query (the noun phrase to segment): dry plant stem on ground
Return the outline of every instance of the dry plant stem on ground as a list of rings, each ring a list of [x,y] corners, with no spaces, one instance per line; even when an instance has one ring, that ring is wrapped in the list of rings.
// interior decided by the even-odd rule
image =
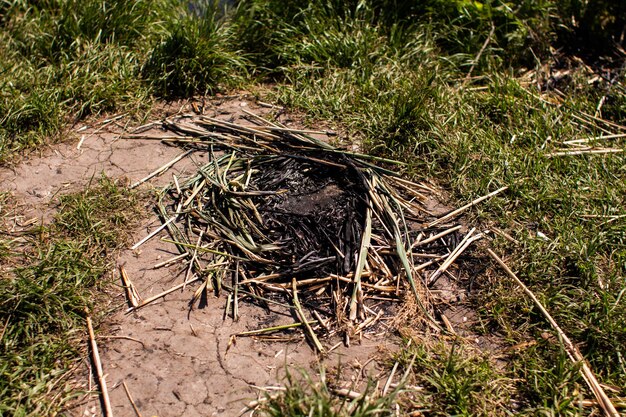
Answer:
[[[113,415],[105,376],[103,371],[97,344],[92,324],[91,318],[87,314],[86,321],[87,325],[92,357],[101,394],[102,402],[104,409],[104,413],[105,417],[113,417]],[[87,310],[84,312],[88,314]]]
[[[532,300],[557,333],[564,346],[566,351],[573,362],[581,364],[581,373],[584,379],[598,401],[598,403],[607,417],[619,417],[617,410],[594,375],[587,362],[578,349],[560,327],[534,294],[510,269],[499,256],[494,253],[491,249],[487,249],[488,253],[523,290]]]

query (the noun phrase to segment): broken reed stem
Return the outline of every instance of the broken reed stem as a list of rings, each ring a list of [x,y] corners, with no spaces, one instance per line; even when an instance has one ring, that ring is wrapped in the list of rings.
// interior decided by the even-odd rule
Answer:
[[[95,365],[98,382],[101,390],[101,397],[104,408],[104,413],[105,417],[113,417],[106,381],[103,371],[94,331],[91,319],[86,308],[85,309],[87,326],[89,335],[89,339],[92,353],[92,359]]]
[[[130,248],[132,249],[130,250],[135,250],[140,246],[160,232],[162,230],[167,227],[170,223],[176,219],[178,215],[174,215],[176,216],[173,216],[164,223],[150,233]]]
[[[530,289],[517,277],[498,255],[495,254],[491,249],[487,249],[487,253],[499,264],[509,277],[513,279],[531,299],[557,333],[565,348],[568,355],[573,362],[581,364],[581,373],[587,384],[593,393],[605,415],[609,417],[619,417],[619,414],[592,371],[584,358],[578,349],[556,322]]]
[[[139,410],[138,409],[134,401],[126,384],[124,380],[122,383],[127,396],[135,413],[137,417],[143,417]]]
[[[310,134],[330,136],[337,136],[337,133],[332,131],[318,131],[312,130],[294,129],[275,126],[259,126],[259,129],[264,130],[282,132],[288,133],[303,134]]]
[[[311,341],[319,353],[324,353],[324,348],[320,342],[312,328],[307,320],[298,298],[297,289],[297,282],[295,278],[292,278],[292,290],[293,302],[296,309],[296,313],[299,317],[301,322],[302,322]]]
[[[147,176],[140,180],[130,185],[130,189],[136,188],[136,187],[154,177],[161,174],[179,161],[193,152],[193,150],[189,150],[180,154],[171,161],[154,171]]]
[[[429,228],[453,218],[469,208],[508,189],[508,186],[504,186],[484,196],[480,197],[465,205],[443,216],[428,224],[427,227]]]
[[[587,154],[599,154],[616,153],[620,153],[624,151],[623,149],[611,148],[604,149],[594,149],[586,150],[566,151],[562,151],[546,154],[546,157],[550,158],[554,157],[565,156],[571,156]]]
[[[428,238],[422,241],[418,241],[413,244],[411,248],[411,250],[415,248],[432,242],[435,241],[440,238],[449,234],[462,228],[461,224],[453,227]]]
[[[202,230],[199,234],[196,245],[193,252],[192,257],[189,263],[188,269],[185,276],[184,283],[185,284],[182,289],[184,292],[185,286],[190,280],[192,276],[192,270],[195,263],[196,263],[198,247],[199,247],[204,233]]]
[[[279,331],[285,330],[302,326],[305,324],[302,322],[296,322],[298,323],[293,323],[261,329],[243,332],[235,334],[235,336],[252,336]],[[310,324],[314,324],[318,322],[317,320],[313,320],[308,322]]]
[[[476,228],[472,228],[467,234],[457,247],[453,250],[443,263],[431,276],[429,280],[431,284],[442,274],[446,271],[449,267],[469,246],[473,242],[478,239],[482,238],[483,234],[481,233],[475,236],[472,236]]]
[[[186,285],[190,284],[201,279],[202,278],[198,276],[188,281],[175,286],[156,295],[147,299],[146,299],[136,306],[131,308],[127,309],[126,314],[137,310],[169,294],[182,288]]]
[[[345,397],[352,400],[355,400],[363,397],[363,394],[356,391],[350,390],[345,388],[342,388],[338,389],[332,389],[333,393],[339,396]],[[362,399],[366,402],[370,399],[367,395]]]
[[[106,120],[96,123],[102,125],[86,136],[82,135],[80,140],[75,149],[79,150],[86,139],[98,133],[102,130],[109,124],[124,117],[128,113],[124,113]],[[75,131],[78,133],[83,131],[89,128],[88,126],[84,126]]]
[[[136,307],[139,303],[141,298],[138,293],[134,285],[128,277],[124,267],[120,265],[119,268],[123,282],[124,286],[129,302],[132,307]]]
[[[239,278],[239,261],[236,261],[235,271],[234,275],[233,292],[233,319],[234,321],[238,321],[239,317],[238,302]]]
[[[371,241],[372,223],[372,208],[370,207],[368,201],[368,206],[366,210],[365,228],[362,235],[361,246],[359,252],[357,266],[354,275],[354,286],[350,303],[349,318],[353,321],[356,319],[358,311],[362,310],[360,304],[362,301],[362,295],[361,276],[363,272],[367,257]]]
[[[170,264],[178,261],[188,256],[188,252],[186,252],[181,254],[162,262],[158,263],[153,266],[153,269],[157,269],[161,267],[166,266]]]

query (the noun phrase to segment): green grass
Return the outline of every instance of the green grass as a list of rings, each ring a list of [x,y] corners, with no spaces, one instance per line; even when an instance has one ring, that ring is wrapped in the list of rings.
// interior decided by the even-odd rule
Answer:
[[[216,92],[222,87],[235,85],[239,73],[245,78],[244,58],[231,47],[228,30],[221,23],[202,19],[188,12],[184,2],[169,0],[98,1],[54,0],[33,3],[14,0],[2,2],[3,18],[0,27],[0,162],[5,162],[20,152],[59,137],[59,133],[68,126],[85,117],[111,111],[124,111],[139,115],[148,111],[155,98],[186,97],[196,93]]]
[[[502,415],[519,411],[518,407],[514,400],[514,382],[504,369],[498,369],[498,365],[485,353],[481,354],[466,347],[464,342],[442,343],[433,343],[419,338],[409,347],[400,351],[394,359],[400,364],[399,369],[404,373],[408,371],[409,379],[401,403],[403,410],[419,409],[430,415],[457,415],[472,416],[481,415],[485,416]],[[409,386],[419,386],[421,390],[411,390]]]
[[[0,353],[0,414],[26,416],[54,415],[79,394],[72,384],[72,371],[86,351],[86,329],[84,308],[89,308],[98,318],[102,311],[100,290],[112,284],[104,275],[112,265],[112,255],[128,238],[127,229],[133,225],[139,215],[137,197],[107,178],[102,178],[98,183],[79,193],[60,197],[59,213],[51,225],[30,227],[15,235],[7,229],[0,232],[0,245],[6,249],[0,261],[3,273],[0,283],[0,318],[3,328]],[[3,219],[11,222],[11,205],[7,196],[0,207]]]
[[[280,417],[284,416],[297,417],[363,417],[370,416],[383,417],[395,415],[394,404],[399,390],[391,390],[389,394],[382,396],[377,394],[370,383],[358,397],[353,399],[337,396],[329,383],[326,381],[324,371],[321,371],[321,381],[316,381],[318,377],[313,378],[306,372],[301,372],[297,375],[287,372],[285,389],[277,395],[270,392],[261,400],[259,410],[261,415],[269,417]]]
[[[80,118],[108,111],[144,112],[153,100],[209,93],[244,86],[305,115],[311,123],[324,119],[345,129],[368,153],[407,161],[407,176],[432,178],[450,194],[450,205],[461,205],[506,184],[511,189],[469,211],[465,221],[483,227],[496,226],[516,238],[517,245],[497,238],[492,245],[537,295],[585,356],[601,382],[614,386],[613,397],[626,396],[626,217],[605,217],[626,215],[626,165],[623,154],[549,157],[565,140],[601,135],[604,129],[617,133],[618,128],[604,123],[581,123],[582,112],[594,114],[601,99],[603,119],[626,126],[626,76],[617,46],[626,14],[620,2],[577,2],[565,0],[487,1],[314,1],[242,0],[235,11],[224,14],[203,3],[211,19],[201,19],[177,1],[125,2],[52,0],[34,3],[14,0],[1,3],[0,24],[0,162],[57,137],[60,131]],[[498,403],[512,412],[530,414],[588,414],[592,409],[579,409],[577,399],[592,398],[553,336],[550,327],[528,299],[495,266],[477,280],[468,299],[479,314],[478,334],[497,334],[506,348],[531,341],[537,344],[523,351],[510,350],[498,371],[514,383],[496,378],[492,359],[471,353],[470,347],[442,345],[404,352],[417,357],[416,365],[429,396],[399,403],[409,408],[430,407],[433,413],[485,414],[496,412]],[[79,225],[80,217],[60,218],[64,233],[89,233],[40,243],[41,232],[31,237],[30,256],[15,273],[32,280],[36,270],[84,268],[72,255],[91,239],[107,247],[117,238]],[[271,403],[277,412],[336,409],[328,390],[305,385]],[[554,89],[542,92],[527,78],[530,70],[539,81],[549,79],[549,66],[570,71],[568,77]],[[595,68],[602,63],[611,82],[594,82],[573,54]],[[64,280],[54,280],[37,293],[39,298],[64,294]],[[79,293],[94,283],[70,271],[66,282]],[[19,365],[4,365],[12,390],[19,386]],[[1,242],[4,262],[16,262],[9,237]],[[27,286],[12,290],[12,303],[31,296]],[[31,316],[32,326],[48,326],[49,317]],[[607,146],[625,148],[625,139],[614,139]],[[41,377],[40,386],[43,393],[54,379]],[[477,250],[472,256],[489,265],[488,257]],[[77,300],[67,310],[78,320]],[[47,353],[34,352],[28,359],[45,358]]]

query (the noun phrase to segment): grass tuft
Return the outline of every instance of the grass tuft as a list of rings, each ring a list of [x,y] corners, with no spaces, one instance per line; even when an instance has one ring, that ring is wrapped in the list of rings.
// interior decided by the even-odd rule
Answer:
[[[204,10],[202,16],[188,15],[173,23],[168,34],[151,52],[142,70],[142,75],[151,85],[154,93],[164,97],[187,97],[197,94],[213,94],[222,88],[235,86],[241,80],[238,74],[245,74],[246,62],[239,51],[233,49],[232,31],[218,16],[218,8],[214,6]]]
[[[3,274],[0,283],[0,321],[3,327],[0,354],[0,410],[2,414],[30,416],[55,414],[78,394],[69,377],[86,347],[84,309],[97,307],[97,290],[108,286],[108,281],[103,278],[111,263],[110,254],[128,240],[124,230],[133,224],[138,215],[138,198],[107,178],[102,178],[97,184],[79,193],[61,197],[60,211],[52,225],[23,230],[19,233],[20,239],[11,239],[9,232],[2,229],[0,243],[9,249],[8,256],[1,259]],[[4,205],[2,216],[10,221],[8,207]]]
[[[396,414],[393,405],[397,392],[393,391],[385,396],[375,396],[371,385],[356,398],[352,399],[336,395],[325,380],[323,371],[321,382],[315,382],[308,373],[302,371],[298,376],[288,372],[286,376],[286,385],[284,390],[277,395],[268,394],[261,403],[260,414],[269,417],[291,416],[296,417],[339,417],[392,416]]]

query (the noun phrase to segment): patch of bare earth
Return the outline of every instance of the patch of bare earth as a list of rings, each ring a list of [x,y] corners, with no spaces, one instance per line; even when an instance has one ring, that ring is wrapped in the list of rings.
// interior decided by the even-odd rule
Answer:
[[[263,395],[261,388],[281,384],[286,367],[303,368],[315,372],[320,366],[340,368],[347,384],[353,384],[368,378],[379,379],[384,378],[375,360],[383,350],[395,350],[399,339],[384,326],[363,334],[348,347],[340,345],[322,358],[316,355],[305,341],[300,330],[284,333],[276,340],[240,337],[233,343],[232,334],[294,322],[292,317],[284,311],[240,303],[238,322],[224,316],[226,297],[208,297],[201,308],[190,309],[190,300],[198,284],[191,284],[127,315],[128,301],[117,270],[112,275],[120,285],[112,299],[113,313],[98,340],[104,370],[108,383],[112,409],[115,416],[136,416],[128,395],[132,396],[136,406],[144,416],[187,416],[238,415],[248,403]],[[157,140],[123,139],[121,125],[111,122],[94,125],[77,133],[74,140],[47,150],[41,157],[28,159],[16,167],[0,169],[1,191],[8,191],[29,208],[23,216],[51,221],[56,194],[80,190],[102,174],[112,178],[126,178],[132,183],[144,178],[182,153],[180,148],[166,145]],[[159,240],[163,232],[134,250],[129,249],[119,254],[117,263],[124,268],[143,300],[179,285],[184,280],[188,268],[175,262],[167,266],[154,268],[158,264],[179,255],[173,247]],[[472,311],[463,308],[464,283],[454,281],[459,276],[454,267],[440,278],[434,289],[435,302],[440,303],[454,331],[468,327],[465,323],[473,317]],[[206,103],[202,112],[229,122],[243,119],[245,108],[262,116],[276,111],[241,98]],[[141,187],[160,187],[171,182],[173,174],[181,178],[195,174],[198,166],[207,163],[207,153],[195,152],[179,161],[163,174],[146,181]],[[87,394],[71,412],[75,416],[101,415],[100,400],[87,358],[81,380]],[[136,242],[161,225],[154,215],[151,220],[134,233]],[[193,106],[180,104],[162,109],[167,116],[182,110],[191,111]],[[152,134],[168,135],[155,125],[150,127]],[[282,123],[290,125],[289,115],[280,115]]]

